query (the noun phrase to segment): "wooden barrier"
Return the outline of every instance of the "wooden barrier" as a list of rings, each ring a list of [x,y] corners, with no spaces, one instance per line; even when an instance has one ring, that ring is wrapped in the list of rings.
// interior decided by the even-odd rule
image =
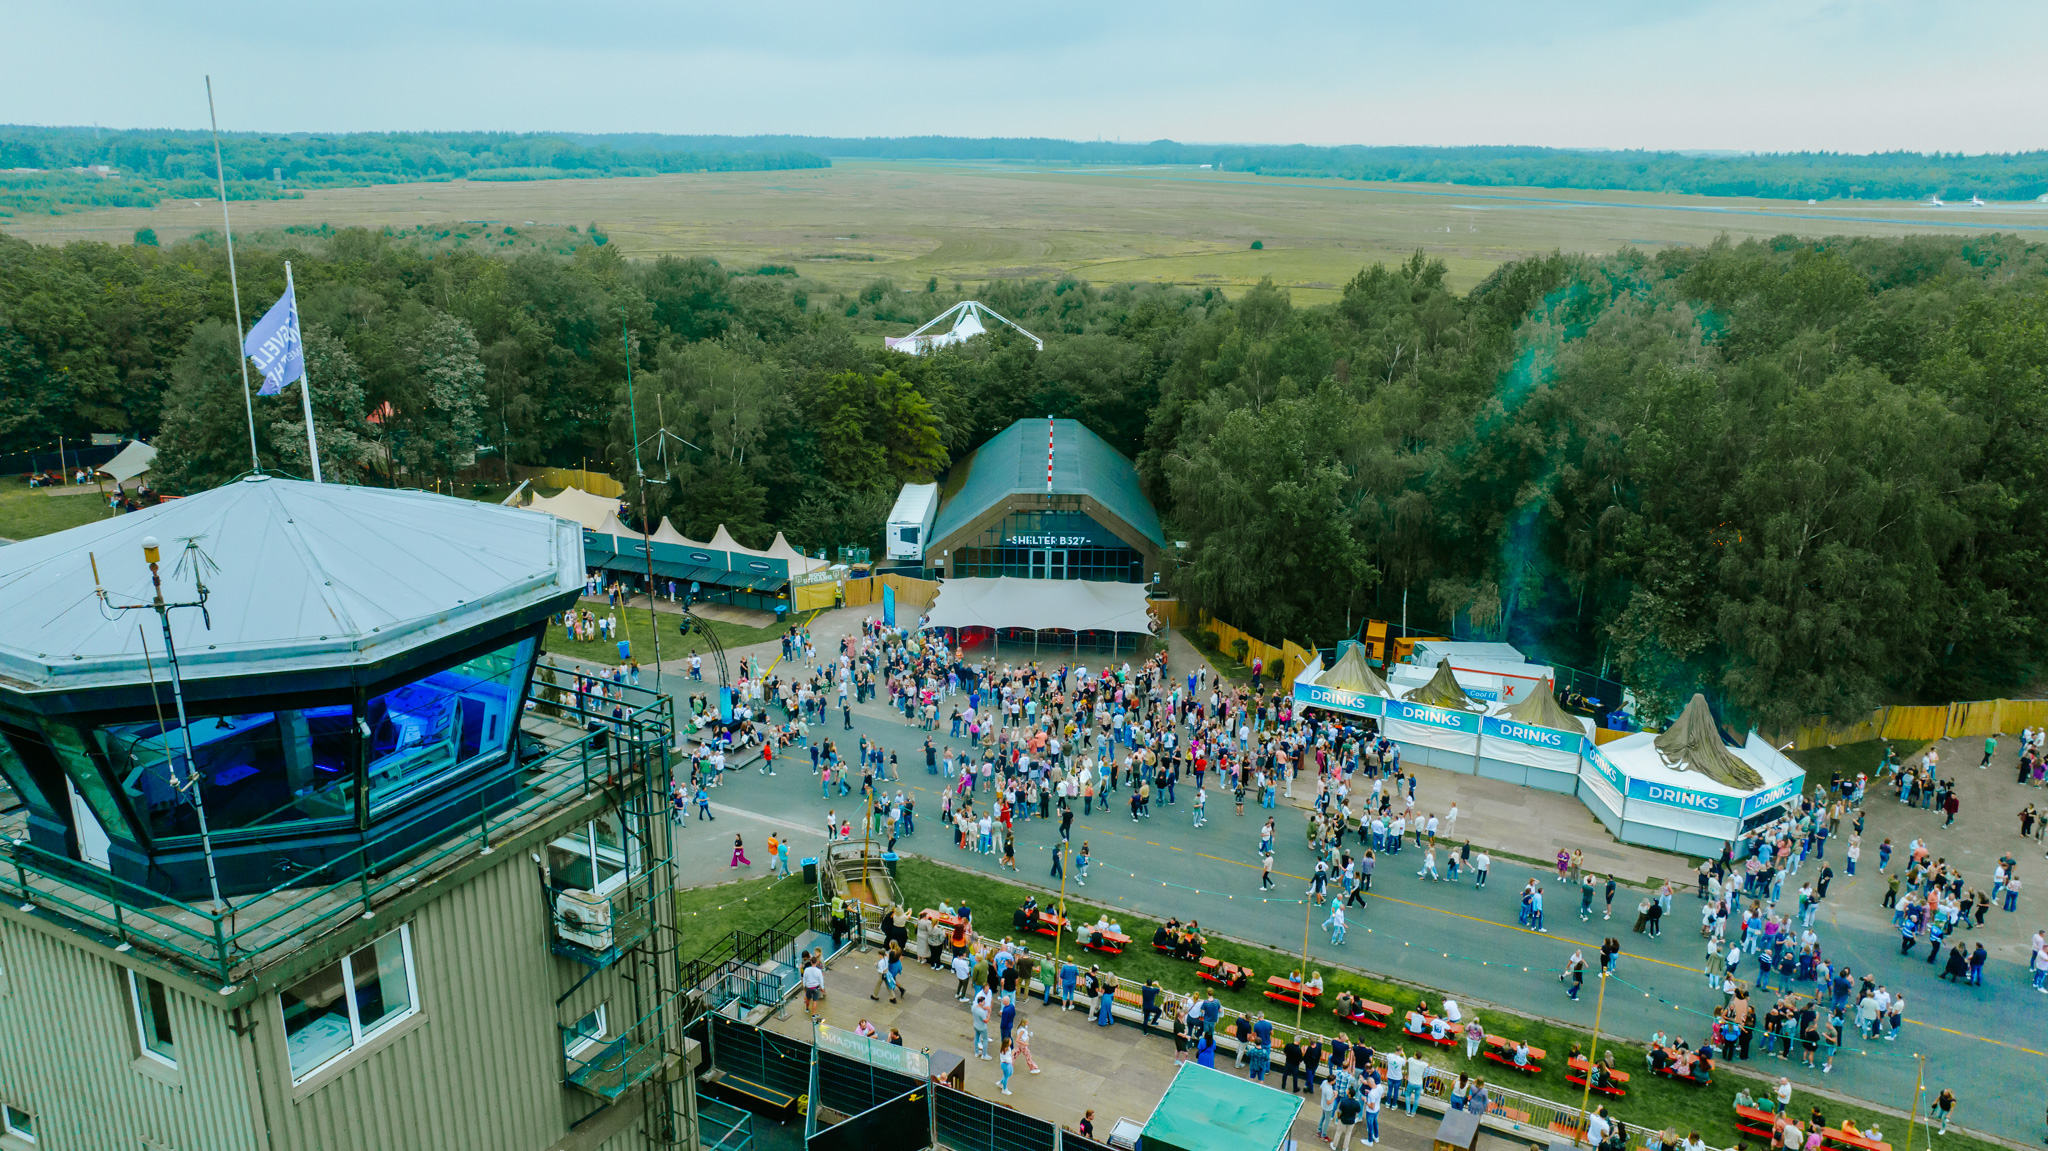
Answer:
[[[876,578],[894,590],[899,608],[916,607],[920,615],[937,597],[940,587],[939,582],[892,574],[884,574]],[[880,593],[879,588],[874,591],[875,598],[879,600]]]
[[[1795,750],[1873,741],[1879,739],[1926,742],[1948,738],[1983,737],[2048,724],[2048,701],[1998,699],[1960,702],[1943,705],[1880,707],[1862,719],[1838,724],[1825,716],[1800,723],[1792,736]]]
[[[805,585],[797,585],[792,588],[792,611],[805,612],[832,607],[837,601],[838,586],[836,580]]]

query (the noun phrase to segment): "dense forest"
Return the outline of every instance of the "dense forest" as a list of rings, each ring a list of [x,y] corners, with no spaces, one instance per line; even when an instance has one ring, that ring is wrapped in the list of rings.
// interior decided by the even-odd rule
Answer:
[[[720,523],[757,545],[780,529],[805,548],[872,542],[898,484],[927,478],[1014,419],[1052,413],[1081,419],[1135,459],[1173,539],[1187,541],[1170,590],[1267,638],[1328,643],[1411,597],[1414,617],[1507,638],[1562,664],[1611,668],[1654,710],[1703,688],[1737,714],[1771,725],[1929,691],[1991,694],[2033,678],[2048,640],[2048,250],[2010,237],[1800,240],[1517,261],[1460,295],[1432,259],[1362,269],[1330,306],[1298,307],[1268,283],[1230,301],[1216,292],[1058,280],[873,285],[841,297],[777,268],[731,269],[705,258],[631,262],[592,236],[558,251],[422,248],[358,229],[276,237],[238,249],[244,312],[254,316],[279,292],[289,257],[301,294],[324,461],[330,478],[411,485],[499,474],[505,463],[601,464],[628,478],[636,415],[653,512],[701,538]],[[174,492],[218,483],[249,467],[225,257],[217,245],[36,247],[0,237],[0,451],[101,430],[149,435],[163,452],[159,481]],[[882,352],[877,336],[935,313],[969,293],[1047,338],[1043,352],[998,333],[924,359]],[[297,396],[257,400],[266,466],[305,472]],[[638,413],[624,404],[629,349]]]
[[[1452,148],[1084,142],[1040,138],[717,136],[444,132],[330,134],[224,133],[221,138],[231,198],[289,198],[314,188],[458,179],[517,180],[826,167],[831,157],[927,160],[1196,165],[1254,174],[1507,187],[1637,191],[1792,199],[1921,199],[1931,195],[2026,201],[2048,194],[2048,152],[1981,155],[1908,153],[1715,155],[1513,147]],[[151,204],[166,198],[215,195],[211,136],[206,132],[0,126],[0,216]]]
[[[449,180],[517,180],[646,175],[680,172],[781,170],[830,166],[820,155],[781,148],[737,149],[617,148],[604,143],[580,143],[557,135],[465,132],[317,134],[223,133],[220,138],[228,195],[234,199],[278,199],[298,196],[308,189]],[[0,214],[54,213],[100,207],[150,206],[166,198],[211,198],[218,194],[212,136],[209,132],[0,126]]]

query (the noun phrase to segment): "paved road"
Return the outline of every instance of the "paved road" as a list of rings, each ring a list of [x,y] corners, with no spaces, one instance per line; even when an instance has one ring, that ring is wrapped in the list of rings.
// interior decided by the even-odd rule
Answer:
[[[1382,862],[1369,910],[1352,909],[1349,945],[1333,947],[1322,930],[1309,929],[1310,955],[1589,1027],[1595,1005],[1567,1000],[1555,973],[1576,945],[1592,954],[1605,934],[1621,938],[1625,954],[1604,1009],[1603,1030],[1640,1040],[1659,1028],[1699,1035],[1718,996],[1705,985],[1694,895],[1682,892],[1660,940],[1630,933],[1635,897],[1623,891],[1613,922],[1580,923],[1575,895],[1547,882],[1547,934],[1516,927],[1517,894],[1531,868],[1497,863],[1487,889],[1416,879],[1421,854],[1412,848]],[[1897,957],[1897,936],[1868,912],[1832,913],[1838,903],[1881,900],[1882,890],[1867,873],[1856,882],[1837,881],[1819,927],[1830,955],[1906,994],[1908,1024],[1897,1042],[1846,1048],[1828,1077],[1773,1059],[1754,1059],[1753,1069],[1902,1108],[1913,1092],[1916,1052],[1929,1055],[1927,1084],[1957,1091],[1959,1124],[2031,1142],[2042,1137],[2041,1078],[2048,1069],[2048,996],[2036,994],[2019,965],[1994,963],[1980,989],[1937,982],[1938,968]],[[1260,819],[1253,804],[1242,819],[1212,796],[1207,827],[1191,827],[1188,790],[1177,806],[1158,805],[1156,817],[1136,824],[1122,808],[1076,820],[1076,836],[1093,844],[1089,898],[1156,916],[1195,916],[1212,929],[1284,950],[1300,950],[1308,908],[1300,900],[1310,862],[1299,812],[1279,811],[1275,871],[1291,877],[1262,897],[1255,852]],[[851,747],[862,733],[899,753],[920,810],[919,830],[898,848],[996,874],[995,858],[954,850],[949,830],[936,822],[938,780],[923,773],[922,735],[876,704],[856,709],[854,732],[841,732],[838,717],[813,733]],[[822,799],[805,759],[782,759],[777,778],[738,772],[713,794],[717,804],[816,836],[828,807],[847,814],[858,807],[857,797]],[[1020,824],[1017,881],[1047,885],[1054,824],[1035,820]],[[729,853],[731,823],[685,834],[723,836]]]

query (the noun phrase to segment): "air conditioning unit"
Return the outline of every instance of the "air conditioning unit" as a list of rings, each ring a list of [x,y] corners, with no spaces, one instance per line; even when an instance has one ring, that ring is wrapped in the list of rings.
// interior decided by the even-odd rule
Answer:
[[[584,890],[570,889],[559,892],[555,900],[555,916],[558,938],[598,952],[609,950],[613,942],[612,908],[608,897]]]

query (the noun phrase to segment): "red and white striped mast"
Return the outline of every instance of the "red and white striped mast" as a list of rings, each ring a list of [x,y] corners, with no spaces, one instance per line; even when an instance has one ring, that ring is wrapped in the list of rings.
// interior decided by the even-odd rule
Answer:
[[[1047,488],[1049,496],[1053,491],[1054,443],[1054,416],[1048,415]]]

